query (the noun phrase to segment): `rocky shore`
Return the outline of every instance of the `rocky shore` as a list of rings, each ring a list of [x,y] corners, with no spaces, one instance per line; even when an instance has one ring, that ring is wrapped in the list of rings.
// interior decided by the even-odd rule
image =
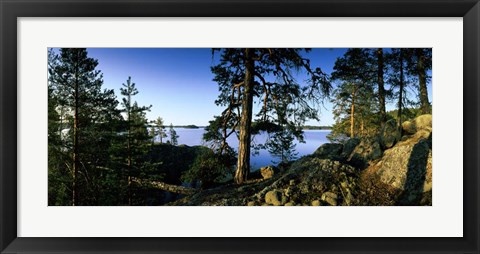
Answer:
[[[394,122],[387,122],[379,136],[365,139],[352,138],[343,144],[335,143],[328,143],[321,146],[312,154],[278,168],[271,166],[263,168],[258,172],[252,174],[249,181],[244,185],[227,184],[211,189],[204,190],[167,204],[167,205],[208,206],[367,206],[408,205],[432,205],[432,115],[422,115],[411,121],[404,122],[402,126],[402,135],[396,130]]]

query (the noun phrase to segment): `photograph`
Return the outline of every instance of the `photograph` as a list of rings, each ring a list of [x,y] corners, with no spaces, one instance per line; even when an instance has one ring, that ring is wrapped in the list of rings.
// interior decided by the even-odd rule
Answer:
[[[61,48],[47,48],[48,60],[48,206],[432,206],[432,48]]]

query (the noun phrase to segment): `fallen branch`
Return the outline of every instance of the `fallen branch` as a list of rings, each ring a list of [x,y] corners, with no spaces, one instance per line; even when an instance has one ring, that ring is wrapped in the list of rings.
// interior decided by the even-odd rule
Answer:
[[[132,178],[132,181],[140,185],[147,185],[147,186],[175,193],[190,195],[197,193],[198,191],[197,189],[181,186],[168,184],[163,182],[155,181],[147,181],[136,178]]]

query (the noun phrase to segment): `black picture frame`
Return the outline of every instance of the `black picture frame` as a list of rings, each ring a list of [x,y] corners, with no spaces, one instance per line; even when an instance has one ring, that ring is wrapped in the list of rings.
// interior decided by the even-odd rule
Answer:
[[[478,134],[479,115],[480,31],[480,0],[276,0],[139,0],[122,0],[116,1],[96,0],[0,0],[1,33],[0,42],[0,75],[1,79],[0,94],[0,253],[203,253],[358,253],[479,253],[479,177],[478,168],[480,140]],[[463,171],[464,178],[463,191],[463,222],[464,236],[460,238],[29,238],[17,237],[17,54],[17,17],[155,17],[157,16],[174,17],[463,17],[463,37],[464,77],[463,92],[464,96]],[[452,89],[463,89],[452,85]]]

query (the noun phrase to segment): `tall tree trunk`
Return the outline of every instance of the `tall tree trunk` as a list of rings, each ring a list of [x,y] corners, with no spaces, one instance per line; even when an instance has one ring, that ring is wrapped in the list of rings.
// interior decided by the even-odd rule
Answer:
[[[377,58],[378,70],[377,74],[378,90],[378,95],[380,107],[380,114],[381,126],[384,126],[385,123],[387,118],[386,117],[385,97],[384,78],[384,67],[383,50],[382,48],[378,48],[377,53]]]
[[[60,108],[60,117],[59,115],[60,120],[60,124],[58,130],[58,134],[60,138],[62,137],[63,123],[64,108],[62,105]]]
[[[361,118],[360,123],[360,127],[361,135],[364,136],[365,136],[364,125],[364,120],[362,115]]]
[[[73,141],[73,170],[72,193],[72,205],[74,206],[78,205],[78,184],[77,184],[79,165],[80,165],[79,160],[79,148],[78,139],[79,135],[78,130],[78,122],[79,100],[78,67],[78,63],[75,69],[75,76],[74,107],[74,117],[73,136],[74,140]]]
[[[430,104],[428,100],[428,95],[426,81],[426,72],[424,60],[424,54],[423,49],[419,48],[418,47],[415,51],[417,59],[417,70],[419,81],[420,98],[421,108],[421,113],[424,114],[429,114],[430,112]]]
[[[254,55],[253,49],[245,49],[245,65],[246,69],[245,74],[244,87],[242,105],[242,111],[240,123],[239,145],[238,152],[238,157],[237,168],[235,174],[235,183],[240,184],[246,181],[250,168],[250,156],[251,134],[251,125],[252,115],[253,99],[254,77],[254,71],[255,65],[253,57]]]
[[[132,173],[131,166],[132,162],[131,153],[131,122],[130,109],[131,111],[130,101],[130,97],[128,100],[129,105],[128,108],[129,108],[127,114],[128,123],[127,144],[127,175],[128,173],[127,182],[127,187],[128,203],[129,207],[132,203],[131,201],[132,197],[132,192],[131,188],[132,182]]]
[[[402,129],[402,106],[403,102],[404,82],[404,76],[403,61],[404,63],[403,54],[403,49],[400,49],[399,64],[400,62],[400,73],[399,96],[398,105],[397,120],[397,124],[400,135],[401,137]]]
[[[357,89],[355,84],[354,83],[354,88],[352,94],[351,93],[352,99],[351,107],[350,118],[350,138],[354,138],[355,134],[354,134],[355,116],[354,118],[355,112],[355,103],[356,91]]]

